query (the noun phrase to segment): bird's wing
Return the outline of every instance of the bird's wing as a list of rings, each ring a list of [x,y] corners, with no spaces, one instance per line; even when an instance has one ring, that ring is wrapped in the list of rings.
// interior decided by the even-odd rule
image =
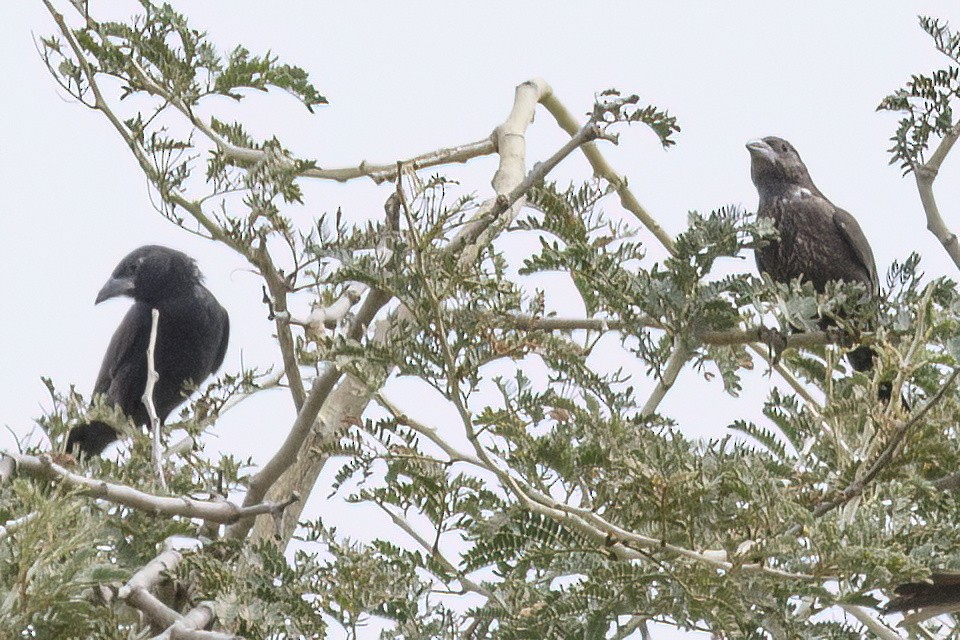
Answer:
[[[151,325],[151,315],[149,306],[137,302],[130,309],[115,332],[106,351],[94,389],[94,394],[106,394],[112,402],[121,406],[126,411],[130,410],[126,407],[128,394],[117,385],[129,386],[133,379],[146,376],[146,350],[148,345]]]
[[[229,315],[221,306],[219,309],[222,320],[222,329],[220,341],[210,373],[211,374],[217,371],[223,363],[228,345],[230,329],[229,324]]]
[[[874,295],[879,291],[879,282],[874,255],[870,246],[859,224],[853,216],[840,208],[834,207],[833,220],[835,224],[848,244],[853,250],[856,257],[869,275]]]

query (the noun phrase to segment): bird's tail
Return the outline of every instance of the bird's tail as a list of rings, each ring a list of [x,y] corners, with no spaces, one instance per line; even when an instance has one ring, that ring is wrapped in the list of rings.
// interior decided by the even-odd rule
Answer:
[[[855,371],[862,372],[868,371],[872,369],[875,356],[874,351],[868,346],[862,345],[852,350],[847,353],[847,359],[851,366]]]
[[[895,588],[896,596],[887,603],[885,609],[886,613],[905,612],[911,612],[905,616],[904,623],[908,624],[921,621],[934,616],[960,610],[960,573],[954,572],[932,573],[928,581],[901,584]]]
[[[851,366],[855,371],[862,372],[870,371],[873,367],[874,359],[876,355],[872,348],[868,346],[862,345],[848,352],[846,357]],[[880,382],[878,386],[878,399],[885,404],[888,404],[892,396],[892,382],[884,380]],[[909,411],[911,407],[905,396],[901,393],[901,402],[903,407]]]
[[[118,432],[102,421],[92,421],[75,427],[68,434],[66,449],[67,453],[83,455],[87,457],[97,456],[111,443],[118,439]]]

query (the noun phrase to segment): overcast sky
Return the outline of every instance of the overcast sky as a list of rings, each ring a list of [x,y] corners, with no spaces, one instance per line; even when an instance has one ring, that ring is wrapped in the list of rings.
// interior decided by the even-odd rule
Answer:
[[[573,112],[585,113],[599,91],[613,86],[671,111],[683,127],[676,147],[664,152],[650,133],[638,127],[623,131],[619,148],[606,150],[610,160],[629,180],[635,194],[672,234],[684,229],[688,210],[708,211],[729,203],[756,207],[745,141],[776,134],[795,144],[821,191],[858,219],[873,247],[881,274],[892,261],[919,251],[928,277],[958,274],[926,226],[912,179],[902,179],[886,153],[896,118],[873,111],[879,101],[912,74],[947,64],[917,25],[918,12],[960,22],[956,2],[596,2],[268,2],[210,0],[200,3],[173,2],[225,49],[241,43],[255,53],[269,51],[306,69],[331,104],[311,115],[286,94],[259,95],[222,109],[248,122],[257,135],[277,134],[288,146],[328,167],[392,161],[431,149],[484,138],[510,111],[514,85],[532,76],[544,77]],[[0,323],[0,425],[0,446],[10,447],[50,402],[39,377],[50,376],[61,389],[73,383],[88,396],[105,346],[129,303],[114,301],[94,308],[94,296],[122,255],[145,243],[167,244],[196,257],[211,289],[230,312],[233,334],[225,365],[278,363],[257,280],[230,251],[184,233],[159,217],[150,206],[146,182],[126,148],[103,117],[71,101],[51,80],[33,42],[55,30],[40,2],[0,2],[0,51],[6,88],[2,102],[0,238]],[[278,393],[224,419],[216,447],[264,461],[294,417],[288,396]],[[719,436],[745,408],[688,370],[663,407],[692,435]],[[310,185],[300,221],[342,208],[348,221],[377,215],[390,186]],[[958,164],[952,157],[940,174],[938,194],[948,225],[960,227]],[[543,111],[529,132],[529,163],[553,152],[565,138]],[[450,172],[487,197],[495,162],[486,158]],[[315,499],[305,517],[322,511],[348,528],[355,515]],[[570,158],[556,174],[562,180],[589,176],[581,158]],[[759,375],[746,401],[758,408],[771,381]],[[728,268],[755,270],[752,257]],[[681,637],[661,630],[659,638]]]

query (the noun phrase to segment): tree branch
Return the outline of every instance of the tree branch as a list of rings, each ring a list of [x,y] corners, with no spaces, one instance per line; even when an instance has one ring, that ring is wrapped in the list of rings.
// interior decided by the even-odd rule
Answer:
[[[9,521],[0,526],[0,542],[11,534],[16,532],[20,528],[36,519],[39,515],[38,512],[33,512]]]
[[[442,450],[448,457],[451,462],[465,462],[486,469],[485,464],[477,457],[456,449],[439,436],[437,429],[413,419],[403,412],[400,408],[378,391],[374,397],[381,406],[388,410],[398,423],[409,427],[425,437]]]
[[[432,544],[422,537],[409,523],[406,519],[393,512],[380,502],[374,503],[389,516],[393,522],[397,526],[409,536],[430,556],[456,578],[465,589],[497,602],[501,607],[507,607],[506,603],[493,592],[467,577]]]
[[[202,501],[186,496],[174,497],[153,495],[124,485],[87,477],[71,472],[53,461],[49,455],[33,456],[0,450],[0,455],[13,460],[17,468],[37,477],[56,480],[84,490],[86,494],[123,506],[148,512],[199,519],[220,524],[228,524],[259,515],[281,511],[299,497],[293,495],[279,503],[263,503],[241,507],[226,500]]]
[[[687,347],[682,338],[674,337],[673,350],[659,376],[655,388],[641,410],[641,415],[648,416],[654,414],[662,401],[675,382],[680,372],[692,353]]]
[[[151,592],[163,579],[164,573],[174,570],[183,558],[178,548],[196,548],[200,542],[194,541],[189,545],[183,545],[188,539],[172,537],[165,540],[161,552],[146,565],[139,570],[122,586],[116,591],[116,597],[127,602],[144,613],[158,626],[162,628],[168,627],[180,620],[180,615],[159,600]]]
[[[202,631],[216,618],[215,603],[204,600],[184,615],[152,640],[242,640],[241,636],[237,636],[214,632]]]
[[[883,624],[872,616],[870,614],[865,607],[849,604],[838,604],[837,606],[854,617],[881,640],[903,640],[903,637],[890,628]]]
[[[277,270],[264,242],[260,246],[254,253],[254,263],[258,268],[266,283],[270,298],[271,309],[277,333],[277,337],[286,376],[296,411],[301,412],[306,398],[306,393],[296,353],[295,342],[288,322],[286,318],[288,314],[287,299],[288,288],[284,279]]]
[[[415,170],[454,163],[464,163],[473,158],[494,153],[496,149],[496,138],[492,135],[478,141],[452,147],[438,149],[403,160],[383,165],[372,165],[363,160],[355,167],[327,169],[312,167],[299,171],[297,175],[301,177],[345,182],[358,178],[369,177],[377,184],[396,180],[398,176],[398,164]],[[136,72],[146,92],[159,97],[176,108],[191,124],[214,144],[226,159],[236,164],[252,164],[264,161],[267,155],[264,150],[234,145],[218,134],[177,96],[172,94],[154,80],[136,61],[131,59],[131,65]],[[294,163],[282,158],[281,163],[285,169],[294,169]]]
[[[154,308],[151,312],[151,329],[146,353],[147,363],[147,374],[145,388],[142,397],[142,402],[145,406],[149,419],[152,438],[151,456],[155,476],[160,488],[166,491],[167,487],[163,465],[164,460],[161,433],[161,422],[157,414],[153,398],[156,384],[159,379],[155,366],[155,351],[159,318],[159,311]]]
[[[592,143],[586,143],[582,148],[584,155],[597,175],[603,178],[613,186],[618,193],[622,206],[633,214],[658,240],[672,255],[675,251],[674,240],[660,225],[650,213],[641,205],[627,185],[626,179],[619,175],[606,160],[596,145]],[[551,93],[544,98],[543,105],[553,116],[560,127],[572,137],[581,127],[576,120],[556,96]]]
[[[179,565],[183,558],[181,550],[195,550],[202,547],[202,543],[195,539],[173,536],[164,541],[162,551],[146,565],[134,574],[116,593],[117,598],[125,601],[142,612],[157,626],[166,629],[153,640],[193,639],[198,640],[243,640],[240,636],[197,630],[213,621],[214,616],[214,606],[210,603],[203,603],[189,612],[186,616],[182,616],[159,600],[151,591],[155,588]]]
[[[927,228],[940,242],[957,267],[960,268],[960,241],[955,233],[948,228],[940,213],[933,189],[934,183],[942,164],[960,136],[960,123],[956,123],[944,136],[927,162],[921,165],[912,167],[922,205],[926,215]]]
[[[863,475],[852,482],[833,499],[819,503],[813,510],[813,515],[818,518],[835,508],[844,504],[862,493],[866,487],[892,459],[894,454],[899,447],[909,430],[915,425],[941,400],[960,374],[960,369],[955,369],[941,387],[909,420],[900,422],[894,430],[886,446]]]

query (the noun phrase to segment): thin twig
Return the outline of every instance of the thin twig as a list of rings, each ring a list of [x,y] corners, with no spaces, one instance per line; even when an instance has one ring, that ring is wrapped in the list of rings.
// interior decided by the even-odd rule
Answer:
[[[155,352],[159,319],[159,310],[155,308],[151,310],[152,323],[146,355],[147,363],[147,375],[145,388],[142,397],[142,401],[146,408],[152,434],[151,458],[154,469],[154,473],[159,486],[166,492],[167,486],[163,467],[164,455],[161,433],[161,422],[158,416],[154,402],[154,393],[156,384],[159,379],[159,375],[155,367]]]
[[[584,155],[597,175],[602,177],[616,189],[622,205],[638,219],[660,242],[672,255],[675,251],[675,244],[673,238],[665,231],[651,214],[641,205],[627,185],[626,179],[619,175],[606,160],[595,144],[589,142],[581,148]],[[577,121],[553,93],[544,98],[543,105],[553,116],[560,127],[571,136],[575,134],[580,127]]]
[[[917,424],[942,398],[960,374],[960,368],[954,370],[946,381],[941,387],[909,420],[900,422],[894,430],[886,446],[863,475],[853,481],[833,499],[819,503],[813,510],[813,516],[819,517],[835,508],[844,504],[862,493],[866,487],[892,459],[894,454],[899,447],[910,428]]]
[[[412,418],[403,412],[399,407],[380,392],[378,392],[373,396],[379,404],[389,411],[398,423],[411,428],[428,439],[443,451],[449,458],[451,462],[465,462],[482,468],[486,468],[483,462],[475,456],[458,450],[452,446],[439,436],[438,430]]]
[[[395,525],[406,533],[428,554],[448,572],[455,577],[465,589],[497,602],[501,606],[506,607],[506,604],[498,595],[467,577],[451,562],[440,552],[438,548],[420,535],[405,518],[395,513],[380,502],[374,503],[389,516]]]
[[[295,494],[282,501],[274,503],[263,503],[242,507],[226,500],[203,501],[187,496],[174,497],[153,495],[128,486],[76,474],[55,463],[49,455],[33,456],[0,450],[0,455],[14,460],[18,470],[40,477],[54,479],[84,490],[88,495],[124,506],[148,512],[199,519],[220,524],[228,524],[259,515],[281,511],[298,498]]]

